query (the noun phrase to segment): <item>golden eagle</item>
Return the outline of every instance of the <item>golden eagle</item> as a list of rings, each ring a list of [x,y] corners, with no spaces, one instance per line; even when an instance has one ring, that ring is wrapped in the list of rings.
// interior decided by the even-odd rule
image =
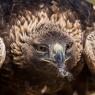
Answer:
[[[94,80],[93,76],[95,75],[95,50],[94,52],[95,46],[95,37],[94,20],[95,20],[94,16],[94,12],[93,5],[89,3],[85,0],[26,0],[1,0],[0,3],[1,21],[0,19],[1,24],[0,31],[0,68],[0,95],[43,95],[41,94],[48,95],[56,94],[61,95],[73,95],[75,90],[80,95],[87,95],[85,92],[86,90],[90,90],[89,86],[93,86],[89,84],[90,81]],[[87,89],[86,82],[87,79],[89,85],[88,89]],[[81,87],[81,82],[84,82],[82,88]],[[93,87],[93,88],[95,92],[94,85]],[[90,78],[88,81],[88,77]]]

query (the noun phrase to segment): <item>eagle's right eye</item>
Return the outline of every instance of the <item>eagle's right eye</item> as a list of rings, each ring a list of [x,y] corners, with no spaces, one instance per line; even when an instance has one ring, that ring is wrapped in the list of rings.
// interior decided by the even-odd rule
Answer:
[[[73,43],[74,42],[69,42],[66,46],[66,50],[70,49],[72,47]]]
[[[33,46],[37,52],[42,53],[49,51],[48,50],[47,46],[42,44],[33,44]]]

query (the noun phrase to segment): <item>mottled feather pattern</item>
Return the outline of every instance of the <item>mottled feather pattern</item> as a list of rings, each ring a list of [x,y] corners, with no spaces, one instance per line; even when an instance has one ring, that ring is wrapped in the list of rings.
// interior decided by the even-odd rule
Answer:
[[[0,69],[3,64],[5,60],[6,56],[6,50],[4,42],[2,38],[0,36]]]
[[[87,36],[85,46],[84,52],[85,52],[87,60],[86,60],[88,67],[93,74],[95,75],[95,30],[93,28],[91,32],[90,30],[90,32]]]
[[[69,15],[73,15],[73,13],[69,11],[68,11],[61,13],[52,14],[51,17],[48,17],[47,13],[46,13],[42,11],[38,12],[36,15],[36,16],[32,14],[32,12],[28,10],[25,10],[23,13],[21,12],[23,15],[18,14],[18,17],[13,19],[15,19],[15,21],[13,25],[12,23],[12,28],[10,30],[10,37],[12,42],[11,43],[12,53],[14,56],[14,61],[16,61],[16,63],[18,63],[17,61],[23,60],[23,55],[21,55],[21,47],[25,42],[26,44],[29,38],[30,38],[34,39],[36,35],[37,36],[41,34],[39,32],[35,32],[37,28],[41,27],[41,25],[49,23],[51,23],[59,27],[62,31],[66,32],[67,35],[71,36],[74,41],[76,42],[76,46],[78,47],[77,49],[76,64],[80,59],[80,58],[83,46],[82,48],[82,40],[83,34],[80,22],[80,20],[76,18],[76,20],[72,22],[70,22],[70,19],[72,18],[68,18]],[[14,55],[19,55],[17,56]]]
[[[4,21],[4,24],[0,19],[0,24],[4,25],[3,26],[2,28],[8,28],[8,30],[6,29],[2,32],[0,32],[0,67],[0,95],[76,95],[74,94],[82,95],[90,95],[90,88],[93,88],[95,92],[94,82],[94,78],[93,75],[95,75],[95,57],[94,59],[95,53],[94,51],[95,47],[95,43],[94,45],[95,39],[95,28],[93,30],[89,30],[86,28],[91,27],[89,28],[95,27],[92,25],[95,20],[94,14],[95,10],[93,12],[93,6],[85,0],[26,0],[7,0],[5,1],[1,0],[0,3],[0,13],[3,15],[0,15]],[[60,71],[62,70],[63,74],[64,75],[69,74],[65,77],[60,76],[60,72],[56,70],[55,66],[56,64],[55,60],[52,61],[50,60],[51,63],[47,62],[43,62],[39,60],[39,56],[36,57],[36,61],[31,58],[35,58],[37,50],[33,45],[41,46],[45,45],[50,46],[51,44],[51,48],[49,48],[49,52],[52,53],[53,49],[52,45],[56,44],[54,43],[57,42],[57,48],[62,47],[62,48],[70,42],[74,42],[68,50],[64,49],[66,54],[69,50],[69,54],[72,59],[66,62],[69,64],[64,65]],[[35,65],[36,69],[32,68]],[[86,91],[88,91],[89,93],[87,94]],[[42,57],[46,57],[46,55]]]

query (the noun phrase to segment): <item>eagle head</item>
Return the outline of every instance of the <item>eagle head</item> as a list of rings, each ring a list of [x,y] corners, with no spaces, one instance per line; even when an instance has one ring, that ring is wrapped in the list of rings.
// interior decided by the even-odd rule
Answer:
[[[70,22],[69,20],[65,20],[64,15],[65,17],[65,12],[62,16],[62,14],[58,15],[53,15],[49,18],[45,12],[38,12],[38,16],[33,15],[31,12],[25,11],[26,13],[25,15],[21,14],[18,15],[16,19],[14,17],[13,19],[14,23],[12,23],[12,26],[10,30],[10,36],[11,42],[10,46],[11,48],[11,52],[13,56],[13,65],[17,68],[13,70],[17,72],[15,74],[18,79],[19,77],[22,78],[22,76],[25,80],[29,81],[29,83],[36,81],[37,85],[39,85],[39,83],[43,83],[43,82],[48,85],[50,92],[54,91],[55,92],[59,90],[64,85],[65,81],[70,81],[73,79],[73,75],[72,70],[73,68],[77,67],[77,65],[80,60],[81,53],[82,49],[81,41],[82,35],[80,24],[81,23],[77,20],[74,22]],[[58,16],[58,19],[55,18],[55,16]],[[40,82],[38,83],[37,81],[39,80]],[[18,75],[20,76],[17,77],[17,74]]]
[[[61,30],[59,26],[55,25],[49,23],[48,25],[46,22],[46,24],[39,26],[34,30],[35,32],[35,34],[31,34],[30,37],[26,38],[26,43],[23,44],[21,48],[21,51],[24,57],[25,64],[20,66],[27,68],[27,65],[30,68],[35,68],[33,69],[41,73],[52,77],[60,77],[58,76],[65,77],[70,76],[72,77],[71,73],[70,75],[70,70],[72,69],[75,64],[76,66],[76,57],[77,47],[74,41],[65,31]]]

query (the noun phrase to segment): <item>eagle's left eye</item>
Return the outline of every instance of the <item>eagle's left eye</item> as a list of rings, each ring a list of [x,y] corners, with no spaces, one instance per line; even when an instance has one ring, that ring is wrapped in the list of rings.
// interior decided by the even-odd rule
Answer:
[[[47,52],[48,50],[47,46],[45,45],[38,44],[34,44],[33,46],[37,52]]]
[[[73,43],[74,42],[69,42],[66,46],[66,50],[70,49],[72,47]]]

